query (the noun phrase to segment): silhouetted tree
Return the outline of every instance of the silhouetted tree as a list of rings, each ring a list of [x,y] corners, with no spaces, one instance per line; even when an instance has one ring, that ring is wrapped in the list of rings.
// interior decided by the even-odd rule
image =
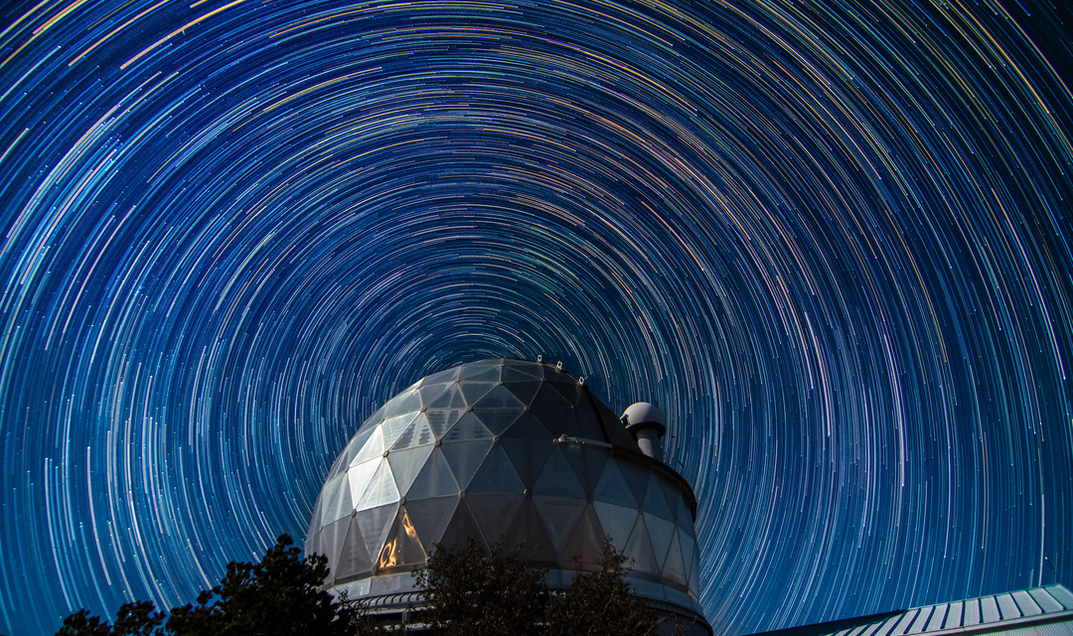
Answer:
[[[606,541],[598,562],[599,570],[593,572],[579,571],[564,594],[553,596],[549,601],[545,612],[548,636],[649,636],[657,633],[658,620],[654,613],[634,592],[625,578],[629,571],[628,558]]]
[[[56,636],[143,636],[162,635],[185,636],[272,636],[313,633],[329,636],[352,636],[360,619],[357,606],[339,603],[333,596],[319,588],[329,573],[326,557],[315,555],[302,559],[290,536],[283,534],[259,563],[230,562],[220,584],[198,596],[196,605],[190,604],[172,609],[170,617],[154,610],[152,603],[142,601],[122,605],[113,626],[83,609],[67,617]]]
[[[440,546],[430,555],[426,567],[414,573],[416,583],[423,589],[421,596],[425,606],[418,619],[442,636],[497,636],[508,634],[521,636],[541,633],[542,614],[548,598],[544,570],[528,568],[518,551],[507,552],[500,541],[489,552],[472,536],[463,549],[449,551]]]

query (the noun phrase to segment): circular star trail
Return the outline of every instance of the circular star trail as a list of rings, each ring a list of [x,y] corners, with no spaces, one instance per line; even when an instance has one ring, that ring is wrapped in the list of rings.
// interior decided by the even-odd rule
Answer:
[[[0,633],[47,634],[80,606],[102,615],[135,598],[172,608],[217,582],[227,560],[255,560],[280,532],[302,536],[323,477],[360,422],[383,401],[425,374],[488,356],[559,359],[616,410],[638,400],[655,401],[667,415],[669,461],[698,491],[704,608],[718,634],[741,634],[1057,582],[1073,585],[1073,235],[1071,41],[1062,15],[1049,6],[1011,3],[693,2],[323,2],[46,0],[5,4],[0,22]]]

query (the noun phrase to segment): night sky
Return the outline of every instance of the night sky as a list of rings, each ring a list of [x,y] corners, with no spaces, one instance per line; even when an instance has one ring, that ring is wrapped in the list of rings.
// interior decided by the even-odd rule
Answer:
[[[170,609],[218,581],[228,560],[257,560],[280,532],[303,538],[323,477],[356,428],[379,404],[428,373],[489,356],[562,361],[617,413],[636,400],[655,401],[669,418],[668,461],[696,487],[704,604],[717,634],[730,636],[1058,582],[1073,586],[1073,86],[1069,10],[1023,1],[854,3],[771,0],[618,3],[589,0],[314,2],[45,0],[3,3],[0,22],[0,634],[41,636],[80,606],[104,614],[135,598]]]

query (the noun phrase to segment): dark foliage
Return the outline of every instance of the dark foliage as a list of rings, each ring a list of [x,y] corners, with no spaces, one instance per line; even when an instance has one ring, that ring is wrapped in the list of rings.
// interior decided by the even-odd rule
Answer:
[[[496,636],[511,634],[520,636],[542,633],[541,624],[547,593],[543,570],[528,568],[518,551],[509,552],[498,542],[489,553],[472,536],[465,547],[459,550],[448,550],[439,545],[429,559],[426,568],[414,572],[416,581],[423,588],[422,597],[427,609],[422,611],[420,620],[444,636]]]
[[[301,560],[299,550],[285,533],[259,563],[230,562],[220,584],[198,596],[197,603],[172,609],[170,617],[154,611],[152,603],[141,602],[122,605],[112,626],[84,609],[67,617],[56,636],[277,636],[312,633],[334,636],[352,635],[358,618],[353,605],[337,603],[334,597],[319,588],[328,574],[327,559],[316,554]]]
[[[627,557],[614,549],[610,542],[606,542],[598,562],[599,570],[592,572],[579,571],[565,594],[552,597],[546,607],[547,633],[551,636],[648,636],[657,633],[658,620],[650,608],[634,593],[625,577],[629,570]]]

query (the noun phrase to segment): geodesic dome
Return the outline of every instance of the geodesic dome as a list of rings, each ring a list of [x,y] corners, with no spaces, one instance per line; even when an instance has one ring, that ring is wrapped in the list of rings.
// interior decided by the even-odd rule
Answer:
[[[366,420],[332,467],[315,506],[304,551],[326,555],[331,569],[330,587],[353,598],[404,593],[412,590],[411,570],[424,565],[434,546],[461,547],[471,535],[488,546],[502,539],[509,549],[521,545],[529,563],[549,568],[548,586],[566,586],[575,567],[593,567],[606,538],[633,560],[630,580],[639,594],[698,612],[698,554],[694,529],[695,499],[689,486],[674,470],[643,454],[621,421],[577,379],[557,368],[539,362],[499,359],[466,364],[426,377],[393,398]]]

